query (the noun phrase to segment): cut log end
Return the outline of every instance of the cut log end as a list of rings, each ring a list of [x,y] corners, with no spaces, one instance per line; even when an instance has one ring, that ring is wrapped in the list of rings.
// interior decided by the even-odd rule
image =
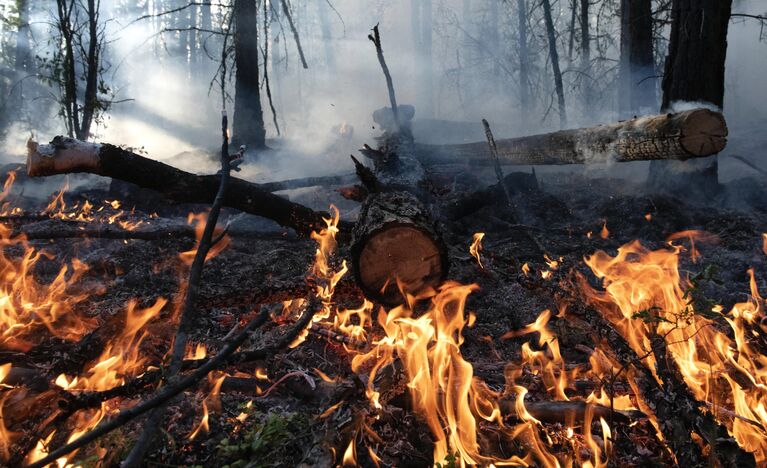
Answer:
[[[58,136],[50,144],[41,145],[31,139],[27,142],[27,172],[30,177],[46,176],[76,172],[97,172],[99,166],[101,145]]]
[[[446,277],[449,263],[446,250],[425,208],[412,194],[405,192],[387,192],[370,196],[364,203],[360,213],[360,218],[354,230],[352,248],[352,261],[357,283],[369,299],[388,305],[396,305],[405,301],[401,291],[414,296],[431,288],[436,289]]]
[[[728,129],[724,118],[721,113],[716,112],[706,109],[698,109],[688,114],[681,126],[681,132],[680,143],[684,150],[693,156],[705,156],[720,153],[726,146],[728,133]]]
[[[389,225],[370,236],[361,251],[357,268],[361,285],[369,297],[373,297],[384,303],[395,303],[402,300],[400,288],[409,294],[416,294],[429,288],[436,288],[444,278],[446,273],[443,268],[442,253],[439,245],[428,233],[414,227],[405,225]]]

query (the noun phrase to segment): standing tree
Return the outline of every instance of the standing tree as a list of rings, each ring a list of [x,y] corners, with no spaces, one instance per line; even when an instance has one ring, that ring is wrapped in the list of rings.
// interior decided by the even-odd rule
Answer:
[[[662,111],[669,111],[675,102],[704,102],[719,108],[723,108],[728,25],[731,14],[732,0],[672,0],[672,28],[662,87],[663,93]],[[686,162],[666,163],[655,161],[651,163],[649,179],[650,185],[655,188],[666,189],[678,188],[681,183],[702,189],[709,194],[718,186],[718,169],[716,156],[705,159]]]
[[[258,30],[257,14],[258,10],[255,0],[234,0],[233,18],[234,26],[235,80],[235,94],[232,141],[234,145],[246,145],[254,149],[265,149],[265,131],[260,92]]]
[[[542,2],[544,13],[544,17],[547,33],[550,57],[553,71],[557,98],[560,123],[560,128],[565,128],[567,125],[567,118],[565,105],[564,90],[562,76],[560,68],[559,60],[556,41],[556,33],[553,20],[550,0],[543,0]]]
[[[60,91],[59,102],[69,136],[82,140],[89,140],[92,135],[91,129],[94,123],[98,123],[101,115],[108,110],[113,102],[106,96],[112,92],[102,79],[105,68],[101,58],[105,42],[104,26],[100,21],[100,0],[56,0],[56,27],[59,37],[60,46],[55,50],[52,60],[45,64],[51,73],[43,78],[59,86]]]
[[[628,118],[644,109],[657,106],[656,84],[655,80],[653,46],[652,0],[621,0],[621,51],[619,95],[619,110],[622,117]]]

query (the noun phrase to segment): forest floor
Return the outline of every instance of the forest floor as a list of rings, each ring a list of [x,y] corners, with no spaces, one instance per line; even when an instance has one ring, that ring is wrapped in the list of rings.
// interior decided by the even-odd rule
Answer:
[[[762,249],[762,233],[767,232],[767,185],[764,180],[740,179],[724,186],[718,198],[703,202],[679,196],[642,194],[641,187],[623,180],[572,178],[568,181],[515,193],[516,220],[510,224],[508,208],[490,205],[443,227],[452,262],[449,278],[464,284],[476,283],[480,288],[469,296],[467,310],[477,315],[474,325],[463,329],[462,356],[473,365],[474,375],[495,391],[505,392],[504,366],[521,361],[522,344],[537,347],[537,333],[501,340],[502,335],[533,323],[543,310],[559,311],[563,296],[578,270],[595,286],[599,284],[582,259],[601,249],[614,255],[618,247],[636,239],[649,249],[666,249],[668,236],[679,231],[700,230],[715,234],[716,241],[695,244],[702,257],[693,264],[686,241],[680,270],[694,274],[716,264],[718,283],[706,284],[706,294],[728,309],[748,296],[748,268],[755,268],[758,288],[767,292],[767,256]],[[264,378],[248,387],[220,388],[220,404],[210,397],[211,381],[172,402],[165,425],[148,458],[150,466],[332,466],[339,463],[351,440],[355,439],[357,461],[364,466],[374,466],[372,450],[384,466],[427,466],[433,462],[433,440],[429,428],[415,410],[405,391],[388,400],[376,418],[367,412],[370,405],[363,390],[366,377],[351,371],[352,353],[341,344],[311,334],[299,347],[282,351],[264,361],[223,368],[224,372],[248,382]],[[62,265],[79,259],[90,267],[78,284],[90,296],[76,305],[77,312],[96,319],[99,340],[75,348],[49,336],[25,354],[13,356],[14,365],[35,369],[54,380],[59,372],[74,375],[102,352],[107,325],[121,317],[129,300],[138,300],[140,307],[149,307],[159,298],[177,300],[184,269],[178,255],[194,247],[193,235],[160,235],[152,239],[59,238],[46,241],[46,232],[74,232],[89,223],[56,219],[20,219],[9,222],[16,231],[44,233],[30,244],[51,254],[37,263],[34,272],[41,284],[53,280]],[[229,246],[205,265],[198,308],[202,313],[190,341],[204,344],[213,355],[233,326],[264,306],[273,307],[286,300],[307,296],[306,278],[317,243],[266,225],[258,219],[225,210],[222,222],[232,221]],[[669,454],[655,436],[655,430],[646,419],[613,433],[612,465],[651,466],[670,464]],[[146,221],[136,232],[184,232],[187,212],[206,212],[207,206],[169,205],[154,200],[133,197],[121,200],[125,208],[134,208],[130,218]],[[595,346],[589,323],[561,315],[549,321],[568,367],[589,366],[589,350]],[[141,351],[151,365],[161,364],[175,329],[169,322],[173,307],[169,307],[149,323]],[[113,465],[126,454],[144,422],[140,418],[100,442],[107,449],[105,466]],[[589,449],[584,439],[569,442],[565,424],[546,424],[551,452],[564,457]],[[499,459],[515,454],[515,447],[496,441],[494,425],[482,423],[480,445]],[[68,191],[63,197],[69,206],[87,201],[98,207],[115,196],[106,189]],[[349,273],[337,287],[334,299],[340,306],[357,307],[363,300]],[[516,381],[529,389],[528,401],[551,399],[539,375],[528,370]],[[474,232],[484,232],[483,269],[467,251]],[[288,325],[271,322],[250,339],[251,343],[267,342]],[[322,202],[337,198],[331,189],[316,189],[297,197]],[[208,433],[189,438],[201,421],[203,399],[210,412]],[[39,202],[23,194],[13,201],[28,211],[43,209]],[[370,343],[383,335],[379,326],[369,330]],[[348,247],[341,241],[337,258],[348,258]],[[150,393],[147,389],[122,401],[126,404]],[[571,397],[585,397],[583,390],[569,388]],[[96,452],[92,447],[76,456],[78,460]],[[543,255],[559,263],[554,270]],[[49,410],[37,408],[41,421]],[[29,420],[20,430],[34,428]]]

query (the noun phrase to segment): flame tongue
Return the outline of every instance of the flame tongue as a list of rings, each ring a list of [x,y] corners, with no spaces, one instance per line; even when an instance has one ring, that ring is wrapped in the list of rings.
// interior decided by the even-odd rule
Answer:
[[[586,259],[586,263],[603,283],[604,292],[595,291],[583,279],[580,286],[590,300],[627,340],[638,355],[645,356],[645,364],[654,371],[655,357],[649,352],[651,336],[665,337],[667,351],[678,366],[684,381],[698,400],[706,402],[710,408],[722,408],[738,416],[727,421],[720,417],[741,446],[754,453],[758,465],[767,461],[767,395],[764,391],[767,385],[767,358],[752,346],[750,336],[764,332],[759,323],[764,316],[764,300],[759,296],[751,269],[751,297],[749,301],[735,305],[728,315],[721,316],[721,306],[714,306],[705,311],[706,303],[700,304],[695,300],[696,284],[690,279],[683,280],[679,273],[679,247],[650,251],[636,241],[619,248],[615,257],[599,251]],[[692,243],[694,233],[689,231],[675,237],[689,237]],[[729,325],[732,338],[720,328],[722,324]],[[696,260],[700,253],[692,247],[691,254]],[[723,319],[716,322],[717,315]]]

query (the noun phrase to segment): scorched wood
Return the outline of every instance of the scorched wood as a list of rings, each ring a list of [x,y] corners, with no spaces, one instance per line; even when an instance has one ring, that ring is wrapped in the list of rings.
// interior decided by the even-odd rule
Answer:
[[[158,161],[146,158],[111,144],[98,144],[57,136],[46,146],[30,140],[28,144],[27,174],[32,177],[81,172],[85,172],[123,180],[145,188],[156,190],[172,201],[187,203],[211,203],[217,191],[220,175],[197,175],[183,171]],[[256,184],[240,179],[232,178],[224,203],[229,207],[272,220],[283,226],[292,228],[300,234],[306,235],[325,226],[322,214],[264,190]]]
[[[682,160],[709,156],[720,152],[725,148],[728,131],[725,119],[721,113],[705,109],[697,109],[678,113],[648,116],[622,122],[590,128],[566,130],[550,133],[517,138],[496,140],[499,157],[503,165],[556,165],[638,161],[643,160]],[[458,145],[416,145],[417,155],[424,165],[446,164],[459,164],[488,165],[492,164],[485,141]]]

